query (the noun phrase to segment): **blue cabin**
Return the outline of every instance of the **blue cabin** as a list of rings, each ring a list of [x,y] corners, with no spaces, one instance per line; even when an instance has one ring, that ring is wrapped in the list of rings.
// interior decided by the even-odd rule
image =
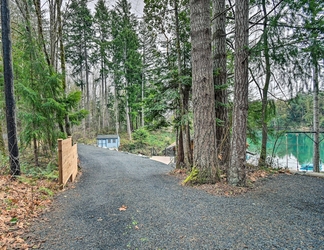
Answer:
[[[97,146],[103,148],[114,148],[118,149],[118,148],[120,144],[120,137],[117,135],[98,135],[97,138]]]

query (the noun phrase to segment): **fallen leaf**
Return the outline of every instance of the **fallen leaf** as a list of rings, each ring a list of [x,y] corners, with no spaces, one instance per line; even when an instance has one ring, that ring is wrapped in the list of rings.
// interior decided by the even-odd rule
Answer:
[[[128,206],[122,205],[119,209],[119,211],[126,211],[127,207]]]
[[[0,200],[6,202],[0,202],[0,250],[13,249],[27,250],[32,248],[25,241],[24,237],[21,236],[26,233],[26,229],[32,219],[40,215],[52,202],[52,197],[43,193],[40,187],[44,187],[50,189],[54,192],[57,184],[53,181],[34,179],[24,176],[23,175],[24,181],[13,181],[10,176],[0,175]]]

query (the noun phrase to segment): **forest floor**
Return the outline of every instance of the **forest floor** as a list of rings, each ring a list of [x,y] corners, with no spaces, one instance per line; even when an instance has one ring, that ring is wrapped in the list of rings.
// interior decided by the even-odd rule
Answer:
[[[233,196],[237,196],[241,194],[246,193],[253,190],[256,184],[261,181],[261,180],[270,176],[276,176],[280,174],[284,174],[291,175],[289,171],[281,169],[261,169],[263,170],[257,169],[259,170],[249,170],[247,176],[247,183],[246,187],[242,187],[234,186],[227,184],[225,177],[223,175],[220,182],[213,184],[206,184],[196,185],[192,187],[205,191],[210,194],[215,195],[229,197]],[[188,174],[187,170],[181,169],[176,169],[169,174],[174,175],[182,182],[187,178]]]
[[[25,233],[32,221],[44,212],[49,210],[53,200],[54,194],[59,191],[58,188],[57,182],[44,179],[42,180],[29,177],[23,175],[14,179],[7,175],[0,175],[0,250],[11,249],[27,249],[35,246],[28,245],[25,241]]]

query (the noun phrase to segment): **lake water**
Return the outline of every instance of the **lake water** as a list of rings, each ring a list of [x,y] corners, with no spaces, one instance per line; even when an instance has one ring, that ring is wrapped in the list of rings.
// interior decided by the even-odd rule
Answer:
[[[304,164],[312,164],[313,154],[313,134],[295,133],[289,133],[282,136],[277,139],[273,137],[268,137],[267,150],[267,155],[274,156],[274,166],[287,167],[294,170],[300,170],[300,167]],[[322,163],[324,159],[324,141],[321,141],[324,139],[324,135],[320,133],[320,162]],[[259,154],[261,146],[261,140],[260,144],[254,145],[256,144],[250,143],[248,150],[252,152]]]

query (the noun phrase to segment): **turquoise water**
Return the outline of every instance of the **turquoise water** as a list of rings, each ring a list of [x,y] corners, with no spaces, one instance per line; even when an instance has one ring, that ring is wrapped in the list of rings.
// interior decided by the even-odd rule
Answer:
[[[304,133],[297,134],[293,134],[289,133],[280,137],[277,139],[273,137],[268,137],[267,150],[267,155],[276,157],[280,160],[287,165],[286,162],[288,163],[288,167],[293,168],[289,165],[294,165],[295,168],[297,165],[307,164],[312,163],[313,155],[313,134],[302,134]],[[249,146],[248,150],[252,152],[260,153],[261,143],[261,137],[258,145],[249,142],[250,146]],[[320,134],[320,162],[324,162],[324,141],[321,141],[324,139],[324,135]]]

